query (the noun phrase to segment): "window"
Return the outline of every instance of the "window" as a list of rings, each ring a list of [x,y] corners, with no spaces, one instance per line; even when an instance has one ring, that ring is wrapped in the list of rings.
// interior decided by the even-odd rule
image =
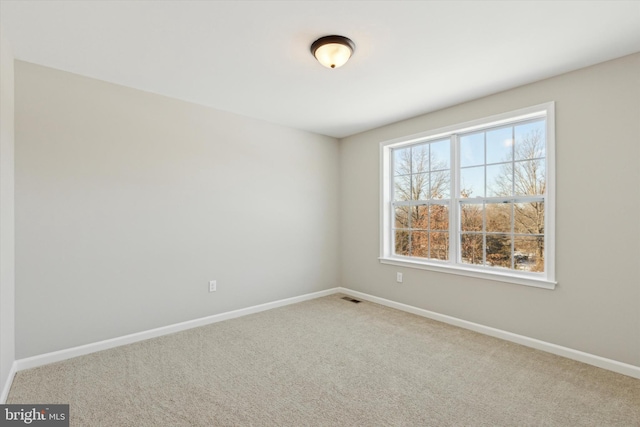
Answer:
[[[467,275],[547,288],[554,288],[554,124],[553,103],[546,104],[381,144],[382,183],[381,262]]]

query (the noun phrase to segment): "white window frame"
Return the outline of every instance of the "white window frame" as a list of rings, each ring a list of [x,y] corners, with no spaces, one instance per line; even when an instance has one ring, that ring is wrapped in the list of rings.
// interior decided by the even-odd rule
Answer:
[[[550,102],[538,105],[413,135],[394,139],[380,143],[380,263],[441,272],[549,289],[554,289],[556,284],[555,277],[555,102]],[[460,202],[459,191],[460,157],[458,135],[531,119],[546,118],[546,151],[545,156],[546,178],[546,193],[544,197],[545,221],[544,246],[545,250],[545,267],[543,273],[536,273],[492,267],[470,265],[458,262],[460,233],[459,210]],[[393,189],[391,149],[451,137],[451,197],[449,205],[449,230],[450,252],[449,261],[441,261],[423,258],[394,255],[392,201]]]

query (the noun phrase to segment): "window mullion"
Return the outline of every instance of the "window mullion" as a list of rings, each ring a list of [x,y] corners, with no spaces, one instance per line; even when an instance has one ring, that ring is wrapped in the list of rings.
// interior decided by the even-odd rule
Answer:
[[[510,238],[511,242],[511,269],[515,269],[515,200],[512,200],[511,203],[511,229],[510,227],[511,234]],[[512,170],[516,169],[515,168],[515,125],[511,127],[511,150]],[[512,179],[512,196],[515,196],[515,191],[513,191],[515,188]]]
[[[460,189],[460,172],[459,163],[460,159],[459,148],[459,139],[457,134],[452,134],[450,138],[450,192],[449,215],[449,258],[450,262],[456,264],[461,262],[460,257],[460,249],[459,251],[461,237],[460,216],[460,205],[459,201]]]
[[[484,180],[482,209],[483,215],[482,214],[483,222],[482,228],[483,244],[482,253],[483,257],[483,261],[482,265],[486,267],[487,265],[486,254],[487,256],[487,205],[486,201],[488,193],[487,190],[487,141],[487,132],[485,129],[483,132],[483,153],[484,157],[483,162],[483,180]]]
[[[483,239],[482,256],[483,261],[481,265],[486,266],[487,241],[486,223],[486,219],[487,209],[486,202],[483,201],[482,206],[482,241]]]
[[[388,191],[390,196],[388,209],[389,209],[388,235],[387,235],[390,246],[384,250],[390,255],[394,254],[396,245],[395,238],[395,223],[396,225],[395,211],[396,207],[394,202],[395,198],[395,157],[393,149],[388,152],[389,156],[390,171],[389,169]]]
[[[515,269],[515,203],[511,203],[511,258],[511,269]]]

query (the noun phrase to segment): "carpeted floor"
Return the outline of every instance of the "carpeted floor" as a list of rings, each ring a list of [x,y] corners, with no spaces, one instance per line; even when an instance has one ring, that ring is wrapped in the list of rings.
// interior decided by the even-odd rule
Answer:
[[[325,297],[88,355],[17,373],[7,403],[70,403],[71,426],[462,426],[640,426],[640,380],[364,301],[358,304],[341,299],[342,294]]]

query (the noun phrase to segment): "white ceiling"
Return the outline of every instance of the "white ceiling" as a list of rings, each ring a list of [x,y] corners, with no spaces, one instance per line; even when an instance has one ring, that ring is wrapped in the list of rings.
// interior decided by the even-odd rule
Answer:
[[[10,42],[15,58],[320,134],[342,137],[572,70],[640,51],[640,1],[631,1],[165,1],[0,1],[1,32]],[[343,68],[332,70],[322,67],[313,57],[308,48],[317,37],[331,34],[346,35],[356,43],[355,55]]]

